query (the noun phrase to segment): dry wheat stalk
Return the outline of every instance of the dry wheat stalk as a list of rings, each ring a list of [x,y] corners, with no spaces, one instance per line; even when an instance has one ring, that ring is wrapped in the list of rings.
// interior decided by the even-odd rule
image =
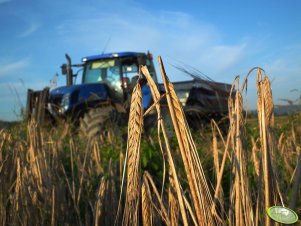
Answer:
[[[69,143],[70,145],[70,161],[71,169],[72,189],[72,193],[70,193],[74,196],[72,197],[74,201],[75,199],[76,201],[75,195],[76,197],[75,181],[74,170],[74,159],[73,155],[75,154],[73,154],[75,150],[72,140],[71,139]]]
[[[216,173],[216,177],[221,179],[220,180],[221,180],[225,162],[228,151],[227,150],[224,152],[224,156],[221,167],[220,165],[219,156],[220,151],[218,147],[217,132],[218,130],[219,137],[220,137],[222,141],[224,146],[226,145],[224,139],[217,123],[212,119],[211,121],[212,135],[212,146],[213,152],[214,168]],[[224,203],[223,190],[220,186],[220,184],[218,184],[216,187],[214,198],[214,203],[212,207],[212,211],[210,211],[214,214],[219,218],[221,222],[225,222],[221,219],[222,215],[225,215],[224,207]],[[217,204],[219,204],[219,208],[216,208]]]
[[[146,171],[144,173],[145,182],[146,180],[148,184],[150,189],[152,190],[152,195],[153,193],[154,198],[151,199],[153,208],[155,209],[165,224],[166,226],[170,226],[171,224],[168,215],[168,213],[161,198],[153,180],[150,174]],[[158,204],[159,206],[156,205]],[[155,199],[156,197],[156,201]]]
[[[213,204],[213,202],[200,161],[197,151],[191,136],[181,104],[177,97],[172,84],[169,81],[166,75],[162,60],[159,56],[159,62],[162,76],[166,93],[168,105],[176,134],[187,177],[191,194],[199,225],[214,225],[218,223],[217,219],[215,217],[211,212],[211,208]]]
[[[179,204],[177,199],[176,188],[175,190],[176,183],[172,174],[172,170],[170,168],[169,170],[169,181],[168,196],[169,212],[170,222],[172,226],[177,226],[179,222],[179,212],[180,214]]]
[[[116,191],[115,182],[114,178],[116,178],[115,172],[113,167],[112,160],[110,160],[109,162],[108,173],[109,171],[109,176],[106,182],[106,192],[104,202],[105,210],[104,215],[105,219],[104,224],[107,225],[113,225],[116,218],[117,208],[117,196]]]
[[[51,218],[51,226],[54,226],[56,223],[55,208],[55,186],[53,186],[52,189],[52,200],[51,204],[52,203]]]
[[[87,160],[89,155],[90,154],[88,154],[90,150],[91,140],[89,140],[87,145],[85,149],[85,151],[84,160],[80,170],[81,171],[80,182],[79,188],[76,200],[76,203],[77,201],[76,205],[79,206],[80,199],[81,197],[81,193],[83,188],[83,184],[84,178],[86,171],[86,165],[88,160]],[[75,195],[75,192],[72,194]]]
[[[158,90],[157,86],[153,80],[146,66],[142,66],[141,69],[142,72],[145,76],[150,87],[153,99],[156,104],[156,108],[158,116],[158,138],[161,150],[163,150],[161,139],[159,133],[160,135],[160,129],[162,128],[166,149],[167,159],[168,157],[169,171],[169,178],[171,182],[172,185],[173,183],[173,189],[175,190],[180,211],[183,223],[186,226],[188,226],[188,222],[185,207],[179,180],[177,174],[173,159],[171,153],[170,147],[165,128],[164,122],[162,118],[161,111],[159,103],[158,105],[160,98],[160,94]]]
[[[263,210],[262,207],[262,199],[261,201],[262,196],[261,192],[262,188],[262,183],[263,171],[262,154],[263,153],[260,153],[259,162],[259,173],[257,179],[257,193],[256,202],[255,219],[255,226],[261,225],[262,221],[262,216],[261,214]]]
[[[221,185],[222,179],[224,172],[224,170],[226,162],[228,151],[230,144],[230,140],[231,136],[230,135],[230,131],[227,136],[227,140],[225,146],[225,148],[221,164],[220,171],[220,172],[217,178],[217,183],[215,188],[214,199],[214,204],[211,211],[213,212],[211,213],[216,213],[216,206],[218,200],[221,204],[222,202],[222,200],[220,200],[219,195],[221,192],[222,194],[222,189]]]
[[[143,226],[152,226],[153,224],[153,216],[152,211],[153,213],[152,206],[152,202],[151,193],[150,189],[149,184],[145,176],[143,178],[141,197],[142,201],[142,218]]]
[[[172,226],[177,226],[179,223],[179,213],[180,215],[179,202],[178,204],[176,189],[175,190],[176,183],[172,174],[172,170],[170,168],[169,170],[169,183],[168,194],[169,214],[170,222]]]
[[[142,98],[141,88],[138,82],[137,82],[132,95],[130,111],[128,127],[127,161],[127,181],[126,200],[124,208],[123,221],[123,225],[138,225],[139,221],[139,205],[140,183],[140,146],[142,130],[143,123],[143,119]]]
[[[263,81],[261,72],[262,73],[260,69],[258,69],[256,78],[257,84],[258,102],[257,100],[258,115],[258,119],[259,123],[262,153],[263,163],[263,173],[264,185],[265,209],[269,208],[273,204],[272,202],[274,195],[272,184],[272,180],[273,174],[271,166],[271,159],[270,150],[272,145],[270,137],[268,125],[269,126],[273,124],[272,111],[272,100],[270,96],[271,95],[269,83],[267,76]],[[273,224],[269,217],[265,215],[265,226],[269,226]]]
[[[72,189],[68,178],[64,167],[62,163],[61,166],[61,168],[63,172],[65,181],[66,181],[68,190],[72,199],[73,203],[73,206],[77,215],[78,220],[81,225],[82,225],[81,220],[80,212],[77,204],[76,198],[76,194],[74,194]]]
[[[235,100],[229,98],[230,103],[228,108],[230,109],[229,114],[231,125],[232,146],[234,151],[233,154],[233,168],[234,184],[232,192],[235,198],[232,200],[231,205],[233,205],[235,209],[234,215],[235,217],[235,225],[254,225],[254,217],[253,213],[251,197],[249,189],[247,169],[247,151],[245,145],[244,122],[245,122],[243,113],[242,108],[243,104],[243,100],[241,92],[238,88],[235,95]],[[240,87],[239,86],[239,76],[236,79],[236,87]]]
[[[282,132],[279,137],[278,142],[278,149],[281,150],[282,150],[283,145],[284,133]]]
[[[7,139],[8,134],[6,133],[4,129],[3,128],[0,132],[0,136],[1,140],[0,145],[0,163],[4,162],[3,161],[3,155],[2,157],[3,153],[3,148],[4,144]],[[0,173],[2,168],[3,167],[0,167]]]
[[[103,173],[103,169],[101,165],[100,147],[99,142],[93,142],[93,159],[95,162],[97,174],[101,174]]]
[[[190,204],[186,197],[185,196],[184,194],[183,196],[184,202],[187,210],[188,210],[189,213],[191,218],[194,225],[197,226],[199,225],[195,215],[193,209]]]
[[[106,191],[106,185],[105,187],[106,182],[104,177],[102,177],[101,180],[99,188],[97,194],[96,204],[95,211],[95,224],[93,225],[97,226],[100,225],[101,218],[104,216],[103,210],[104,198]]]
[[[28,128],[28,132],[29,140],[30,144],[28,152],[29,154],[29,160],[31,172],[36,182],[35,184],[36,184],[38,189],[42,194],[42,178],[39,161],[38,160],[38,154],[40,151],[41,145],[39,137],[40,137],[39,130],[39,129],[36,124],[32,123],[34,124],[29,125]]]
[[[264,91],[263,95],[265,103],[265,118],[267,127],[274,127],[274,115],[273,110],[274,106],[272,96],[272,90],[271,90],[269,78],[266,76],[264,77],[263,86]]]
[[[251,70],[248,75],[254,70],[257,70],[256,78],[257,92],[258,97],[257,102],[258,119],[259,125],[260,139],[261,147],[259,155],[259,162],[255,158],[255,154],[256,144],[253,143],[253,158],[256,170],[256,174],[258,175],[258,183],[257,185],[258,189],[257,193],[256,218],[255,222],[257,226],[261,222],[260,217],[260,213],[272,205],[274,205],[278,202],[277,191],[280,199],[282,201],[282,196],[275,176],[273,172],[272,160],[274,159],[274,151],[276,144],[274,140],[273,127],[274,129],[274,121],[273,106],[272,93],[270,85],[270,82],[266,74],[263,79],[261,74],[266,72],[262,69],[257,67]],[[261,188],[262,180],[263,178],[264,192],[264,208],[261,207]],[[272,225],[273,223],[267,215],[265,215],[265,225]],[[282,134],[280,138],[278,144],[279,148],[284,135]]]
[[[293,185],[291,199],[289,205],[290,208],[293,209],[295,208],[298,202],[298,195],[300,191],[301,183],[301,148],[298,146],[296,150],[299,154],[298,161],[296,166],[296,170],[295,180]]]
[[[213,154],[214,164],[217,177],[218,177],[220,172],[219,157],[219,152],[217,142],[216,131],[215,126],[212,125],[211,127],[212,129],[212,146]]]
[[[216,206],[218,203],[220,204],[221,212],[224,216],[225,215],[223,195],[223,190],[221,186],[222,176],[223,178],[224,169],[226,161],[228,154],[229,156],[228,151],[230,143],[230,129],[229,131],[226,142],[225,141],[221,132],[217,124],[214,120],[211,120],[212,133],[213,131],[214,135],[212,136],[216,138],[213,140],[213,147],[216,146],[216,148],[213,148],[213,153],[214,161],[216,161],[215,165],[219,164],[218,165],[218,172],[216,169],[217,183],[215,188],[214,199],[214,204],[212,208],[212,213],[216,214],[217,211]],[[225,149],[223,155],[222,161],[223,162],[219,163],[219,159],[218,154],[219,156],[219,151],[217,148],[217,143],[216,131],[217,129],[220,139],[221,139]]]
[[[179,208],[178,201],[177,201],[175,192],[172,185],[171,185],[168,190],[168,195],[169,213],[170,221],[172,226],[177,226],[179,223]]]
[[[257,177],[259,177],[260,171],[260,165],[259,160],[257,156],[257,154],[259,151],[257,147],[256,142],[255,142],[253,137],[251,138],[252,146],[252,158],[255,169],[255,170]]]
[[[16,168],[17,175],[15,187],[15,210],[18,211],[19,209],[20,195],[21,185],[22,187],[21,176],[20,161],[20,157],[17,157],[17,164],[16,162],[17,170]]]

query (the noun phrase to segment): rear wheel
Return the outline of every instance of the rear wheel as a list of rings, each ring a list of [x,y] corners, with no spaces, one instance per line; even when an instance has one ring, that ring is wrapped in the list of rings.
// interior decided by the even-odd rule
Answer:
[[[110,130],[112,128],[114,128],[110,125],[114,123],[114,117],[112,116],[116,115],[116,113],[113,108],[114,107],[108,106],[104,107],[101,107],[89,110],[87,113],[86,112],[80,122],[80,133],[83,137],[90,138],[90,139],[99,136],[106,131],[110,126]]]

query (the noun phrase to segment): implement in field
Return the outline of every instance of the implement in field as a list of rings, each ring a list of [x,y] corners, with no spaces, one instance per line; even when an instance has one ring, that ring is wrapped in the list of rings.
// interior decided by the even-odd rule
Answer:
[[[35,119],[36,122],[40,124],[40,125],[44,123],[45,119],[45,115],[46,111],[48,98],[49,94],[49,88],[47,87],[40,91],[34,91],[30,89],[28,89],[27,95],[26,114],[26,119],[28,120]]]

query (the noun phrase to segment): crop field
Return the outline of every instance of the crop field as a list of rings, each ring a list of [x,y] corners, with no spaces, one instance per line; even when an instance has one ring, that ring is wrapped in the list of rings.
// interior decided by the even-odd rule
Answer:
[[[108,125],[97,139],[87,139],[71,132],[70,126],[62,123],[59,127],[44,128],[32,121],[20,123],[0,131],[0,225],[96,225],[142,225],[147,226],[168,225],[226,225],[237,226],[280,225],[267,216],[266,211],[271,206],[288,206],[300,216],[301,212],[301,114],[277,117],[273,113],[273,101],[269,78],[260,68],[253,70],[248,79],[256,79],[257,91],[257,115],[250,118],[243,109],[243,95],[246,85],[246,80],[239,85],[239,76],[233,81],[234,96],[229,98],[229,125],[226,130],[219,129],[218,122],[213,121],[206,127],[199,130],[191,130],[188,126],[183,110],[172,85],[165,72],[163,62],[159,59],[166,95],[162,98],[146,67],[141,66],[141,71],[145,76],[151,89],[154,102],[151,108],[158,116],[157,124],[146,134],[144,130],[143,119],[150,111],[143,112],[141,88],[138,82],[134,89],[131,98],[131,108],[127,127],[123,128]],[[163,117],[160,102],[166,98],[170,115],[169,121]]]

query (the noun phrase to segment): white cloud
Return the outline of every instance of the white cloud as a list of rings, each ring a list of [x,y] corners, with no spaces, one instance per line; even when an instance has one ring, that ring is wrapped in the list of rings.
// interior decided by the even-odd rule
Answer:
[[[242,43],[244,44],[239,44],[231,46],[221,45],[213,46],[206,60],[207,62],[212,64],[213,63],[215,64],[215,68],[221,71],[225,70],[241,61],[244,56],[247,45],[246,43]]]
[[[277,58],[271,63],[266,65],[265,67],[267,74],[270,74],[276,76],[277,80],[280,82],[286,82],[293,83],[297,81],[294,79],[301,80],[300,74],[301,72],[301,65],[300,65],[298,60],[294,62],[292,59],[282,58]],[[288,62],[288,60],[292,60],[292,61]]]
[[[117,49],[116,45],[123,46],[122,49],[130,47],[144,49],[148,46],[164,51],[164,49],[175,49],[179,48],[186,49],[188,45],[189,50],[197,46],[204,45],[217,39],[218,34],[213,26],[209,24],[204,24],[194,21],[192,17],[187,14],[178,12],[159,12],[156,14],[150,14],[149,12],[142,10],[127,9],[127,15],[111,14],[102,14],[92,15],[88,18],[83,18],[71,19],[58,26],[57,30],[61,37],[65,37],[65,41],[74,42],[78,41],[88,47],[95,47],[103,45],[108,38],[111,37],[110,49]]]
[[[27,29],[22,32],[16,36],[19,38],[22,38],[27,37],[34,33],[40,26],[40,23],[36,22],[32,22],[27,28]]]
[[[171,70],[172,80],[181,80],[182,74],[168,66],[169,65],[174,65],[177,60],[193,66],[208,74],[218,74],[222,71],[240,62],[243,58],[248,48],[248,42],[235,43],[230,45],[223,43],[222,38],[223,34],[220,34],[217,27],[210,23],[197,20],[188,14],[181,12],[176,12],[160,11],[153,13],[140,9],[127,9],[127,15],[114,13],[106,14],[99,14],[95,15],[91,14],[89,18],[78,17],[64,22],[57,27],[58,35],[65,40],[66,45],[76,46],[79,53],[95,54],[100,53],[105,49],[106,52],[123,51],[145,51],[150,50],[156,58],[160,54],[167,63],[167,70]],[[110,38],[110,41],[106,47],[106,44]]]
[[[28,58],[24,58],[24,59],[17,60],[12,62],[13,61],[8,62],[0,61],[0,77],[2,77],[11,76],[15,74],[16,75],[23,69],[30,65],[30,61]]]
[[[10,1],[12,0],[0,0],[0,4],[2,4]]]
[[[273,59],[273,61],[263,66],[267,74],[272,82],[271,85],[273,92],[273,99],[276,104],[286,104],[280,101],[282,99],[287,99],[294,100],[297,98],[299,98],[300,92],[291,92],[292,89],[299,89],[301,82],[301,76],[300,78],[301,70],[301,66],[298,59],[298,56],[291,58],[292,56],[282,56],[279,58]]]

